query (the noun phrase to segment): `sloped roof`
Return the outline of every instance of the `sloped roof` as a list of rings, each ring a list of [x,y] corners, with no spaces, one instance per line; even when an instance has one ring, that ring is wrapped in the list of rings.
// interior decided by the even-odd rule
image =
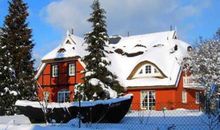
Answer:
[[[176,31],[168,31],[162,32],[148,34],[131,36],[127,37],[120,37],[120,42],[112,44],[108,44],[108,47],[105,49],[109,51],[107,58],[111,61],[111,65],[109,67],[110,71],[117,75],[119,80],[122,85],[126,87],[147,86],[176,86],[178,82],[180,74],[181,66],[182,59],[187,55],[187,49],[190,45],[180,40],[176,39]],[[42,58],[42,61],[58,58],[65,58],[78,56],[81,57],[85,56],[88,52],[85,51],[87,45],[82,38],[73,35],[68,33],[66,38],[63,43],[59,45],[59,46]],[[137,64],[144,61],[149,61],[155,64],[167,77],[162,79],[154,78],[149,78],[128,79],[128,77]],[[62,47],[65,51],[60,53],[59,51]],[[175,45],[178,48],[175,51]],[[67,43],[68,40],[71,43]],[[44,66],[42,64],[41,68]]]
[[[42,58],[42,61],[51,59],[62,58],[66,58],[85,55],[86,54],[85,47],[86,49],[86,44],[85,44],[83,39],[80,37],[73,35],[68,32],[67,31],[67,35],[63,42],[64,43],[62,43],[57,47],[53,50],[47,54]],[[64,51],[63,52],[59,52],[60,49],[64,49]]]

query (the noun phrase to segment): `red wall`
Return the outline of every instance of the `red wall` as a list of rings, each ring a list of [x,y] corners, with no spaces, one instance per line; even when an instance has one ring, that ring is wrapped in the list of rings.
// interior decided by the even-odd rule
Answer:
[[[74,86],[76,83],[80,83],[83,82],[82,77],[83,79],[83,74],[80,72],[85,69],[83,67],[78,60],[74,60],[66,62],[47,63],[45,67],[41,73],[37,80],[41,87],[38,91],[38,95],[41,100],[43,99],[43,91],[45,91],[50,92],[49,101],[54,102],[58,101],[57,100],[57,95],[58,91],[63,90],[61,89],[66,89],[70,91],[70,101],[73,101],[74,93]],[[75,76],[68,76],[68,64],[71,63],[75,63],[76,65],[76,72]],[[54,64],[58,65],[59,75],[58,77],[52,77],[51,74],[51,66]]]
[[[170,109],[184,108],[187,109],[198,109],[200,108],[199,104],[196,104],[195,101],[195,92],[199,92],[199,90],[191,89],[185,89],[187,93],[187,103],[182,103],[182,92],[184,88],[183,87],[183,75],[182,73],[179,82],[178,87],[168,88],[163,87],[165,88],[149,89],[138,89],[128,88],[127,93],[132,93],[134,98],[133,97],[132,106],[132,110],[140,110],[141,102],[141,90],[154,90],[156,95],[156,103],[155,110],[162,110],[163,108]]]
[[[43,91],[47,91],[51,93],[50,94],[49,101],[54,102],[58,101],[57,100],[57,92],[63,89],[68,89],[70,92],[70,101],[73,101],[74,97],[74,87],[75,83],[80,83],[84,81],[82,79],[84,74],[80,73],[84,69],[80,62],[76,60],[77,61],[59,62],[55,63],[59,66],[59,77],[55,78],[51,77],[51,65],[53,64],[48,63],[45,67],[38,79],[39,84],[42,86],[42,91],[40,88],[38,91],[39,98],[42,99],[43,97]],[[157,110],[161,110],[166,107],[168,109],[184,108],[189,109],[199,109],[199,105],[195,103],[195,92],[199,90],[187,89],[185,89],[187,93],[187,103],[182,103],[182,92],[184,88],[183,87],[183,75],[182,73],[177,87],[172,86],[170,87],[163,87],[158,86],[157,89],[146,89],[150,87],[146,87],[144,88],[142,87],[141,89],[136,87],[136,89],[132,88],[127,88],[127,93],[131,93],[134,94],[131,108],[134,110],[140,110],[141,96],[141,90],[154,90],[156,95],[156,104],[155,109]],[[75,63],[76,65],[76,75],[74,76],[69,77],[67,71],[68,73],[68,64],[71,63]]]

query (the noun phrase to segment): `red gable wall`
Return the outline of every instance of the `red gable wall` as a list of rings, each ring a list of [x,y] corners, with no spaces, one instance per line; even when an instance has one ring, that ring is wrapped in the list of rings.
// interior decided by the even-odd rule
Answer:
[[[83,67],[78,60],[73,60],[71,61],[63,62],[59,62],[47,63],[45,67],[41,73],[37,80],[39,84],[41,87],[38,91],[38,95],[41,100],[43,99],[43,91],[45,91],[50,92],[49,101],[56,102],[57,100],[57,92],[63,89],[66,89],[70,91],[70,101],[73,101],[74,93],[74,87],[76,83],[80,83],[83,82],[82,77],[83,79],[83,74],[80,72],[85,69]],[[68,64],[70,64],[71,63],[75,63],[76,67],[76,72],[75,76],[69,76],[68,73]],[[51,67],[54,64],[58,65],[58,77],[52,77],[51,74]]]

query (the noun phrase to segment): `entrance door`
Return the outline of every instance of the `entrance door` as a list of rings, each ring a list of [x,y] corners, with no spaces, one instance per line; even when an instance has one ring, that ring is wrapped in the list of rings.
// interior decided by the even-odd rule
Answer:
[[[141,108],[143,109],[150,110],[154,110],[155,108],[155,101],[156,103],[155,96],[155,91],[141,91]]]

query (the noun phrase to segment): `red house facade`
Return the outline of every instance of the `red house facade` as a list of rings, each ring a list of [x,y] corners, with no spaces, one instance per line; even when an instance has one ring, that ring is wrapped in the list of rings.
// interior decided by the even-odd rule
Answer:
[[[131,109],[135,110],[139,110],[143,109],[152,110],[175,109],[179,108],[192,109],[199,109],[200,105],[199,101],[199,97],[203,90],[202,87],[192,82],[191,77],[186,75],[181,66],[183,59],[187,54],[190,49],[190,45],[180,40],[178,40],[175,31],[166,31],[168,32],[163,32],[141,35],[125,37],[117,36],[111,37],[106,50],[108,50],[107,59],[111,61],[111,65],[108,69],[118,76],[119,82],[125,87],[126,93],[132,93],[134,96]],[[66,38],[63,43],[43,57],[42,62],[35,77],[39,83],[38,95],[41,100],[46,97],[50,102],[64,102],[73,101],[77,83],[83,83],[83,75],[82,73],[85,67],[84,63],[81,61],[81,57],[87,54],[86,49],[86,44],[82,38],[73,35],[68,32]]]
[[[77,83],[81,83],[83,82],[82,77],[83,79],[83,76],[80,72],[84,69],[80,62],[75,58],[69,58],[71,59],[59,60],[55,60],[43,61],[44,63],[44,67],[42,71],[37,80],[40,87],[38,90],[38,94],[41,100],[42,100],[45,95],[48,95],[48,100],[52,102],[62,102],[73,101],[74,97],[74,92],[75,86]]]

